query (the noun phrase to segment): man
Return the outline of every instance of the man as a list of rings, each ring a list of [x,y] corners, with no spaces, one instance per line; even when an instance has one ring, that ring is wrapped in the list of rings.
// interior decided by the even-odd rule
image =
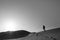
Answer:
[[[43,29],[45,32],[45,25],[43,25]]]

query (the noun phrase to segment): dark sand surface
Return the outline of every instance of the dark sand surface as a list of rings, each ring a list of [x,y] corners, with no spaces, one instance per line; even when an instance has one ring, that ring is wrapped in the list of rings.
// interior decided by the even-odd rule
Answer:
[[[60,28],[56,28],[56,29],[47,30],[45,31],[35,33],[37,32],[35,32],[31,33],[24,37],[11,39],[3,39],[6,40],[60,40]]]

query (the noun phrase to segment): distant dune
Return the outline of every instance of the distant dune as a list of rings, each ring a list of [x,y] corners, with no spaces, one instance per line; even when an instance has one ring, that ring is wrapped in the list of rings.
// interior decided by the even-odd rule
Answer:
[[[0,35],[0,39],[13,39],[25,37],[31,33],[25,30],[19,30],[17,31],[13,31],[1,32]]]
[[[33,32],[31,33],[31,32],[25,31],[24,29],[23,31],[17,31],[17,32],[15,32],[11,35],[16,36],[16,35],[21,35],[19,39],[19,36],[18,36],[18,38],[14,38],[14,39],[12,39],[12,36],[11,36],[11,39],[4,39],[4,40],[60,40],[60,28],[55,28],[56,29],[46,30],[46,31],[38,32],[36,33],[36,32]],[[21,32],[23,32],[23,34],[21,35]],[[22,38],[21,36],[24,35]],[[1,38],[1,35],[0,35]],[[17,34],[15,35],[15,34]],[[26,33],[26,34],[25,34]],[[10,36],[10,35],[9,35]]]

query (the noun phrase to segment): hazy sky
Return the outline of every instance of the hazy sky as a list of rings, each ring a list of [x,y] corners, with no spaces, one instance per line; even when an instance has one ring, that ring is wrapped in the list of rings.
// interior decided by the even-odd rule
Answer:
[[[42,31],[42,25],[45,25],[46,27],[46,29],[50,29],[58,27],[60,27],[60,1],[58,0],[0,0],[0,31],[14,30],[22,30],[22,29],[30,31]]]

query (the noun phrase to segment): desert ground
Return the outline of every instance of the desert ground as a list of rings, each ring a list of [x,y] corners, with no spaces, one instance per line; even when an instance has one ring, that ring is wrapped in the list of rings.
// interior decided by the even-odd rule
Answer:
[[[49,30],[38,32],[34,32],[30,33],[27,35],[24,36],[26,37],[21,37],[15,38],[11,39],[13,38],[7,39],[0,39],[3,40],[60,40],[60,28],[56,28],[54,29]]]

